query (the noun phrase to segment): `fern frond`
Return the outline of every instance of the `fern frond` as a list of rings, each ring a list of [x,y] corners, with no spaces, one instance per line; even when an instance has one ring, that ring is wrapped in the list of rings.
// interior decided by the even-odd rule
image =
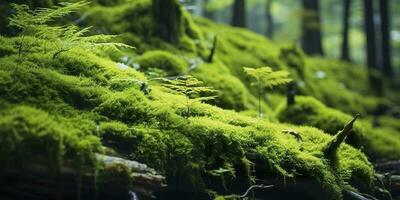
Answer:
[[[272,88],[276,86],[283,85],[288,83],[292,81],[289,77],[289,72],[285,71],[273,71],[271,67],[250,68],[244,67],[244,72],[251,77],[257,81],[251,82],[251,86],[256,86],[258,91],[258,106],[259,116],[262,117],[261,101],[263,90],[266,88]]]
[[[81,1],[73,3],[67,2],[63,2],[59,3],[59,5],[52,6],[51,8],[39,8],[34,11],[34,13],[35,21],[39,24],[44,24],[48,22],[50,22],[58,18],[60,18],[69,14],[89,4],[89,2],[84,1]]]
[[[187,113],[186,117],[190,116],[189,115],[191,102],[201,102],[209,100],[216,98],[216,96],[200,96],[209,93],[213,93],[218,92],[210,87],[202,86],[203,82],[191,76],[187,75],[188,76],[182,76],[172,80],[167,79],[163,79],[165,83],[161,85],[167,90],[167,91],[185,96],[188,102],[190,102],[186,105],[187,107]]]
[[[88,4],[86,1],[78,1],[80,2],[72,3],[64,2],[50,8],[41,8],[31,11],[28,6],[24,5],[12,4],[13,7],[17,12],[10,17],[10,26],[14,26],[21,30],[21,35],[26,36],[32,36],[41,40],[37,42],[38,45],[47,46],[43,48],[46,49],[50,46],[53,51],[53,58],[56,58],[60,54],[75,48],[80,48],[84,50],[92,50],[108,48],[115,50],[122,47],[131,49],[135,47],[120,43],[110,42],[115,36],[113,35],[102,35],[84,36],[90,31],[91,27],[88,27],[81,29],[77,26],[73,25],[57,26],[50,26],[48,23],[58,18],[60,18]],[[21,40],[19,48],[19,53],[23,49],[29,48],[29,45],[22,45],[23,43]]]
[[[285,71],[273,71],[271,67],[250,68],[244,67],[244,70],[246,74],[247,74],[256,80],[256,81],[251,83],[252,86],[256,85],[259,87],[266,87],[271,88],[275,86],[283,85],[288,83],[292,80],[289,78],[289,72]]]

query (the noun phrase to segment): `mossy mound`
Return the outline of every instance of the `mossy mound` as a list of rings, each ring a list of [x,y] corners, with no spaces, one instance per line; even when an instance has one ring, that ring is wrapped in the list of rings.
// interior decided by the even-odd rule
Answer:
[[[182,74],[188,70],[187,63],[186,65],[185,61],[178,57],[168,52],[164,51],[148,51],[139,58],[138,62],[140,65],[140,69],[146,71],[147,71],[152,68],[157,68],[162,70],[166,72],[170,75],[177,75]]]
[[[8,106],[2,109],[0,121],[1,147],[1,154],[0,167],[4,173],[20,166],[36,164],[43,164],[52,173],[56,174],[66,160],[73,161],[74,165],[79,166],[91,165],[94,166],[95,160],[93,152],[101,152],[101,146],[100,139],[89,133],[89,129],[94,127],[94,123],[87,121],[83,121],[79,124],[75,123],[78,119],[51,116],[45,111],[28,106],[20,105]]]
[[[294,105],[287,106],[286,104],[282,104],[280,108],[277,111],[277,118],[282,122],[293,123],[293,124],[314,126],[321,129],[330,134],[335,134],[347,123],[351,120],[351,116],[340,111],[327,107],[313,97],[297,97]],[[358,124],[356,124],[350,136],[347,140],[347,142],[358,148],[364,148],[367,154],[376,158],[382,157],[387,158],[398,159],[400,154],[400,141],[395,130],[388,128],[374,128],[370,122],[364,120]]]
[[[314,71],[329,62],[322,59],[314,64],[309,64],[315,60],[294,52],[283,55],[279,47],[261,36],[248,31],[215,24],[205,20],[192,21],[188,13],[183,11],[182,33],[177,44],[172,44],[155,37],[150,0],[118,2],[112,6],[97,5],[87,10],[87,15],[81,24],[97,26],[97,31],[115,34],[124,33],[121,40],[137,47],[137,52],[128,50],[117,53],[102,51],[93,53],[76,48],[64,53],[53,59],[50,54],[25,52],[20,58],[12,45],[16,38],[1,37],[0,62],[0,127],[0,133],[8,140],[1,140],[1,168],[11,168],[17,166],[27,157],[41,157],[44,163],[52,163],[55,169],[71,163],[62,160],[75,159],[78,165],[94,171],[99,169],[93,159],[96,152],[106,152],[145,163],[165,176],[169,188],[179,191],[200,191],[211,196],[219,195],[242,194],[249,186],[269,179],[283,191],[289,186],[297,189],[292,197],[302,192],[314,199],[341,199],[343,191],[349,188],[370,194],[377,192],[373,168],[364,154],[354,147],[343,143],[337,151],[336,161],[325,158],[322,150],[334,138],[330,135],[342,128],[350,116],[327,108],[316,100],[299,97],[292,115],[285,115],[290,109],[281,108],[278,117],[283,121],[289,120],[292,124],[278,123],[273,112],[266,102],[270,98],[262,97],[261,105],[267,118],[250,117],[257,104],[256,93],[243,73],[242,66],[255,67],[268,65],[276,69],[287,69],[298,74],[305,73],[305,87],[313,87],[312,92],[321,91],[320,99],[327,98],[338,93],[323,92],[326,86],[311,78]],[[221,107],[198,102],[190,105],[190,116],[186,115],[187,101],[185,97],[169,93],[129,64],[118,63],[120,56],[137,59],[143,68],[160,68],[174,75],[186,72],[184,59],[190,61],[192,67],[190,73],[219,90],[222,94],[212,103]],[[388,139],[392,133],[377,129],[370,129],[375,133],[370,136],[356,125],[353,145],[357,147],[364,146],[369,154],[388,157],[397,152],[397,141]],[[113,166],[109,174],[99,174],[101,180],[123,179],[120,190],[136,189],[130,187],[129,169],[119,166]],[[214,61],[210,63],[203,62],[211,36],[207,33],[217,33],[220,41]],[[354,86],[358,93],[343,88],[347,97],[339,97],[330,103],[342,109],[350,102],[355,103],[352,94],[363,94],[365,86]],[[301,188],[297,182],[303,180],[312,183],[313,190]],[[282,93],[278,93],[270,105],[276,105],[282,98]],[[303,57],[306,61],[304,66],[291,66]],[[338,81],[333,78],[323,83],[338,85]],[[150,91],[142,91],[143,82],[149,85]],[[369,112],[364,101],[360,101],[364,112]],[[307,124],[319,127],[320,129],[293,124]],[[373,137],[379,138],[376,143],[367,144]],[[297,138],[287,132],[296,132],[302,139]],[[387,137],[378,135],[379,131],[385,132]],[[339,70],[338,61],[332,71]],[[98,189],[107,190],[107,183]],[[393,146],[380,144],[389,141]],[[339,77],[346,77],[346,69]],[[285,61],[283,57],[292,57]],[[235,111],[244,111],[241,115]]]
[[[263,120],[245,116],[202,103],[197,103],[191,108],[192,117],[185,119],[185,98],[165,92],[155,84],[148,97],[141,92],[138,85],[132,83],[113,91],[114,82],[127,77],[141,79],[145,76],[132,68],[119,68],[118,64],[92,54],[81,55],[77,49],[60,56],[61,63],[47,55],[31,54],[21,60],[14,55],[1,58],[1,88],[2,104],[6,111],[2,112],[2,134],[11,134],[2,146],[7,148],[1,151],[6,155],[14,154],[17,161],[31,154],[38,155],[53,154],[57,157],[46,157],[47,163],[57,158],[61,160],[68,159],[70,155],[80,156],[79,160],[90,161],[94,152],[102,151],[99,143],[100,139],[103,145],[124,156],[146,163],[166,176],[168,184],[173,187],[210,189],[222,194],[241,193],[255,180],[251,177],[265,178],[279,177],[278,182],[295,180],[300,177],[306,177],[321,185],[322,196],[333,199],[340,198],[342,190],[347,179],[337,175],[345,172],[364,183],[373,184],[373,170],[364,155],[346,144],[339,151],[339,163],[343,163],[340,168],[334,168],[320,154],[321,147],[332,137],[316,129],[267,122]],[[303,135],[303,143],[299,143],[295,138],[281,131],[288,128],[294,129]],[[70,63],[80,63],[79,69],[85,72],[78,77],[67,69],[76,66]],[[34,145],[49,144],[38,149]],[[12,162],[7,162],[9,168],[16,165]],[[357,182],[352,186],[365,185]],[[13,152],[21,149],[25,149],[19,153]],[[36,151],[30,149],[35,147]]]

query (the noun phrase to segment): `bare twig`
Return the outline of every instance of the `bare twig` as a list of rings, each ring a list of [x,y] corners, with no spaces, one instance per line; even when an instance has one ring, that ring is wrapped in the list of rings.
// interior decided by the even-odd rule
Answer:
[[[217,35],[215,35],[213,40],[213,44],[209,55],[207,59],[208,64],[209,63],[212,63],[213,61],[214,55],[216,50],[217,44]]]
[[[273,187],[275,185],[269,185],[265,186],[262,184],[258,185],[253,185],[249,187],[243,195],[239,196],[239,199],[243,199],[248,196],[249,193],[253,190],[258,188],[260,189],[264,189]]]
[[[366,194],[364,194],[357,192],[349,190],[345,190],[346,193],[349,194],[350,197],[355,200],[378,200],[378,199],[370,195]]]
[[[302,141],[302,136],[298,133],[296,131],[287,129],[288,130],[284,130],[281,132],[288,134],[289,134],[295,137],[295,138],[298,142],[302,142],[303,140]]]

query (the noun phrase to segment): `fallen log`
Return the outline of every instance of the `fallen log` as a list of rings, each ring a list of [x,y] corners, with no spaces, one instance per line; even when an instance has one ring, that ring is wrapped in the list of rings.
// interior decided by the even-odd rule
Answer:
[[[394,161],[390,161],[378,163],[374,165],[374,166],[377,171],[388,172],[393,172],[397,171],[397,173],[400,173],[400,160],[396,160]]]
[[[50,199],[123,199],[125,198],[116,198],[122,195],[135,195],[142,199],[149,199],[153,198],[153,193],[164,188],[164,177],[156,173],[155,170],[142,163],[117,157],[97,154],[96,157],[100,163],[104,165],[104,169],[117,163],[131,169],[131,174],[125,178],[117,176],[106,179],[95,178],[98,176],[92,168],[78,167],[74,165],[68,160],[65,161],[63,166],[59,169],[57,173],[49,173],[48,169],[44,163],[38,162],[12,169],[4,170],[0,172],[0,199],[18,200],[23,199],[41,200]],[[127,178],[130,184],[124,184]],[[99,174],[101,174],[103,169],[99,168]],[[99,190],[102,186],[103,190]]]

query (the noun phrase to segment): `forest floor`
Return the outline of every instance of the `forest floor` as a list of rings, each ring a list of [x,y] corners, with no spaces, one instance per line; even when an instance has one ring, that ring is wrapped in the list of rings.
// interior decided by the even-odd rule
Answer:
[[[395,104],[400,94],[383,85],[384,94],[376,94],[369,85],[367,70],[362,66],[330,59],[306,56],[296,45],[283,46],[274,43],[262,36],[244,29],[218,24],[205,19],[194,19],[179,6],[178,40],[169,42],[158,37],[155,29],[157,22],[152,18],[151,0],[139,0],[131,2],[106,5],[96,4],[82,9],[72,17],[81,16],[76,27],[70,29],[71,37],[52,31],[46,39],[37,34],[20,33],[14,36],[0,36],[0,197],[11,199],[146,199],[154,196],[160,199],[239,199],[255,197],[261,199],[400,199],[399,163],[400,155],[400,108]],[[243,67],[258,69],[266,66],[275,71],[287,71],[297,87],[288,91],[296,90],[293,101],[287,101],[287,86],[261,91],[252,84],[253,80],[245,72]],[[93,26],[90,34],[101,33],[120,35],[112,38],[111,48],[92,48],[105,45],[102,40],[111,39],[104,36],[83,37],[78,29]],[[217,91],[203,103],[205,93],[213,92],[210,88]],[[48,23],[43,31],[55,30],[54,24]],[[249,188],[255,188],[246,197],[242,196]],[[361,114],[356,121],[350,122],[357,113]],[[198,90],[194,97],[186,94]]]

